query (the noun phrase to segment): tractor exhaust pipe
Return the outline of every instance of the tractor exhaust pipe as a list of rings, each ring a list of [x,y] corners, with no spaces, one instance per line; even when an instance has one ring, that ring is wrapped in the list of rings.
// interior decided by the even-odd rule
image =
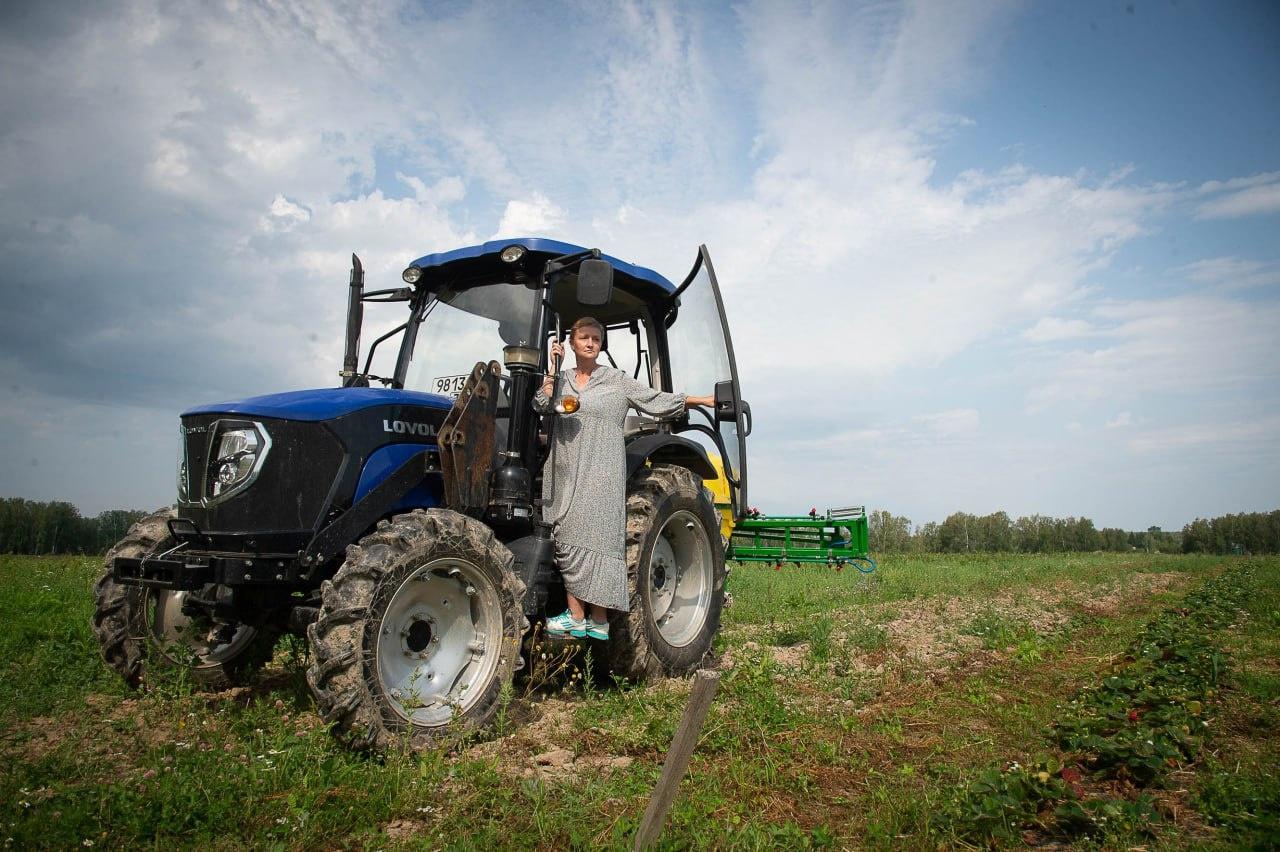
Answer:
[[[359,259],[353,252],[349,288],[349,299],[347,317],[346,342],[343,366],[341,373],[342,387],[367,386],[367,380],[361,380],[358,373],[359,343],[363,317],[363,297],[364,271]]]

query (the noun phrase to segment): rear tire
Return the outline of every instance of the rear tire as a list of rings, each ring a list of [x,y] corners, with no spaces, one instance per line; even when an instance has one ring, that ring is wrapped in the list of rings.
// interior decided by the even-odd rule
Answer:
[[[347,549],[346,560],[333,579],[322,584],[322,611],[307,632],[314,654],[307,676],[321,716],[334,726],[335,733],[358,746],[382,749],[404,744],[420,749],[483,727],[497,710],[503,685],[510,683],[519,658],[519,645],[527,624],[522,609],[526,586],[512,569],[513,556],[486,525],[451,510],[417,510],[380,523],[377,530]]]
[[[719,625],[724,596],[725,572],[724,551],[720,544],[720,520],[710,497],[699,478],[687,468],[670,465],[654,465],[637,473],[628,485],[626,550],[630,612],[611,612],[609,642],[605,645],[604,662],[612,676],[632,681],[668,675],[686,675],[700,667],[709,656]]]
[[[148,661],[170,669],[185,669],[199,685],[214,689],[235,685],[271,659],[277,633],[267,629],[257,629],[245,624],[221,626],[201,622],[182,613],[182,604],[187,592],[149,589],[119,584],[111,576],[111,562],[117,556],[137,558],[166,550],[170,543],[167,521],[177,514],[172,508],[158,511],[138,521],[105,556],[105,568],[95,587],[95,609],[92,626],[107,664],[133,688],[144,684]]]

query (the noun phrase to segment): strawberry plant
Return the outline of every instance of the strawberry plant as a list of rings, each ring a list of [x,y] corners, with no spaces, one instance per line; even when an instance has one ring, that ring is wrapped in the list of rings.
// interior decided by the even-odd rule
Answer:
[[[1164,611],[1141,632],[1122,659],[1101,682],[1080,691],[1061,711],[1052,729],[1053,740],[1068,754],[1068,762],[1092,770],[1095,777],[1124,779],[1139,787],[1154,785],[1168,770],[1196,757],[1210,728],[1211,712],[1227,669],[1227,656],[1218,646],[1215,633],[1233,622],[1246,601],[1251,577],[1247,567],[1214,577],[1184,599],[1182,606]],[[1061,770],[1049,759],[1028,768],[1014,763],[1004,770],[989,770],[958,791],[940,822],[940,828],[961,839],[986,843],[1023,840],[1026,831],[1069,837],[1148,833],[1157,816],[1151,798],[1142,793],[1132,800],[1084,794],[1083,773],[1073,765]]]

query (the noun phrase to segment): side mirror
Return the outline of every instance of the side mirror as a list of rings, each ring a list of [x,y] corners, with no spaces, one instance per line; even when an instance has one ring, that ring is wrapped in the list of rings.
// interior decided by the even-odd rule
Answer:
[[[734,401],[732,380],[717,382],[714,388],[715,416],[717,422],[733,422],[737,420],[739,405]],[[750,436],[752,429],[751,407],[744,399],[740,404],[743,417],[743,437]]]
[[[715,415],[717,422],[731,422],[737,420],[737,408],[733,394],[732,380],[716,382],[714,389]]]
[[[607,305],[611,299],[613,283],[613,268],[607,261],[599,259],[586,259],[579,263],[576,299],[579,304],[586,306],[600,306]]]

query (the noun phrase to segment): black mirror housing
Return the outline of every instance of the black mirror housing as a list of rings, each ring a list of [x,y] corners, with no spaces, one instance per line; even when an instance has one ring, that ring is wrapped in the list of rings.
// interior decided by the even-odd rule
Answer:
[[[737,420],[737,408],[734,401],[732,380],[716,382],[714,389],[715,415],[717,422],[730,422]]]
[[[613,283],[613,268],[607,261],[600,259],[586,259],[579,263],[576,298],[578,303],[585,306],[600,306],[607,305],[611,299]]]

